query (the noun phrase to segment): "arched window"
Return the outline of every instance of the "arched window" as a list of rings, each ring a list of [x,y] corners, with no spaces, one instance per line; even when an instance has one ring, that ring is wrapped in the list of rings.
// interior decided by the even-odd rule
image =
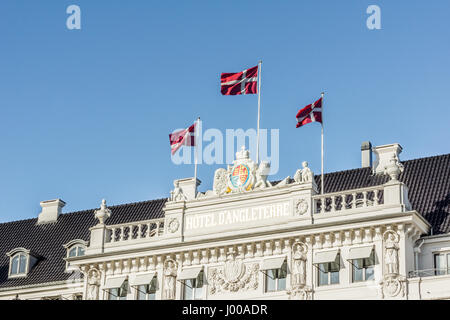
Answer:
[[[9,273],[9,277],[23,277],[27,275],[32,267],[37,261],[36,257],[30,254],[30,250],[23,248],[16,248],[6,254],[10,257]]]
[[[84,256],[85,252],[85,247],[81,245],[73,245],[68,251],[68,257],[73,257]]]
[[[19,253],[12,257],[10,275],[15,275],[26,274],[27,265],[28,257],[23,253]]]
[[[64,247],[67,251],[66,257],[66,272],[70,272],[74,270],[70,265],[70,264],[67,260],[73,258],[83,256],[85,255],[85,251],[87,246],[87,242],[81,239],[75,239],[64,245]]]

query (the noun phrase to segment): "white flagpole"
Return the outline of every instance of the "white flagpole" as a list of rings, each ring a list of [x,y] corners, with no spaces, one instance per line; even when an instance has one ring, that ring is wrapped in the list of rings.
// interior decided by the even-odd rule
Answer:
[[[198,155],[198,132],[200,124],[199,121],[200,121],[200,117],[198,117],[196,126],[194,128],[195,131],[194,134],[195,149],[194,153],[195,165],[194,174],[195,192],[195,196],[197,193],[197,177]]]
[[[259,161],[259,150],[260,130],[260,114],[261,88],[261,69],[262,61],[261,59],[258,63],[258,109],[257,128],[257,137],[256,156],[256,162],[258,165]]]
[[[322,113],[321,140],[321,194],[324,194],[324,134],[323,117],[324,111],[323,113],[324,107],[323,109],[324,103],[324,92],[321,93],[322,103],[322,110],[321,115]]]

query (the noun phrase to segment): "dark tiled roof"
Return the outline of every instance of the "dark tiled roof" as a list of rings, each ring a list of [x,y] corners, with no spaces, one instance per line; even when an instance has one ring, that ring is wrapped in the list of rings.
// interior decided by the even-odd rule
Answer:
[[[94,216],[94,209],[64,214],[59,216],[56,223],[43,224],[37,225],[37,218],[0,224],[0,288],[7,287],[30,285],[48,282],[65,281],[71,277],[71,273],[65,272],[65,263],[66,249],[62,246],[75,238],[89,241],[89,228],[95,225],[97,221]],[[167,199],[148,201],[108,207],[112,210],[111,218],[105,222],[109,225],[158,218],[163,216],[162,209]],[[37,262],[26,278],[8,279],[9,259],[6,253],[18,247],[23,247],[40,256]]]
[[[94,209],[60,215],[57,223],[42,225],[36,225],[37,219],[31,219],[0,224],[0,288],[27,285],[66,280],[70,277],[70,273],[65,273],[65,263],[63,259],[66,254],[63,244],[75,239],[89,240],[89,228],[96,224]],[[406,161],[402,162],[406,170],[398,178],[409,187],[409,198],[413,208],[423,215],[431,224],[435,234],[450,232],[450,154]],[[388,181],[388,177],[383,175],[373,176],[370,168],[360,168],[351,170],[329,173],[325,174],[324,187],[326,193],[379,185]],[[106,221],[109,225],[157,218],[163,216],[162,209],[167,199],[159,199],[110,207],[113,216]],[[5,254],[16,247],[23,247],[31,250],[42,257],[34,267],[27,278],[13,279],[8,280],[9,259]],[[320,187],[320,175],[316,175],[316,182]]]
[[[450,233],[450,154],[436,156],[416,159],[402,162],[404,166],[404,172],[399,176],[399,180],[405,183],[409,189],[409,199],[413,208],[423,215],[432,226],[434,234]],[[385,175],[373,175],[371,168],[361,168],[357,169],[324,174],[324,192],[327,193],[373,186],[385,183],[390,179]],[[315,179],[320,188],[321,179],[320,175],[316,175]]]

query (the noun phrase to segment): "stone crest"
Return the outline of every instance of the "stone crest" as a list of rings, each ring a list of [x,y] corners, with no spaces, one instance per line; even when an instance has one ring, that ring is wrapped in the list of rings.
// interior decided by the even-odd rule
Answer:
[[[302,215],[306,213],[308,209],[308,202],[304,199],[299,199],[296,203],[295,208],[296,212],[298,215]]]
[[[247,290],[254,290],[258,288],[258,278],[259,264],[256,263],[249,266],[246,266],[241,259],[237,258],[235,251],[230,251],[227,256],[227,260],[222,269],[218,268],[213,268],[209,270],[210,295],[216,294],[222,292],[235,292]]]
[[[172,233],[176,232],[178,229],[180,224],[178,220],[179,219],[174,218],[172,219],[171,219],[168,225],[168,230]]]

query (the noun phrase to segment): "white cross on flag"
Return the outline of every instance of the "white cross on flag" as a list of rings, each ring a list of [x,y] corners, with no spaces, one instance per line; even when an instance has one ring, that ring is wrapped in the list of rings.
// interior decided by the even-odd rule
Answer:
[[[308,105],[299,111],[298,112],[296,116],[297,120],[297,123],[296,128],[312,122],[318,122],[322,123],[322,98],[319,99],[312,104]]]
[[[186,129],[177,131],[170,134],[169,135],[171,149],[171,153],[174,154],[180,147],[184,145],[187,146],[194,146],[196,145],[195,138],[195,129],[197,121],[195,123]]]
[[[257,94],[257,88],[258,66],[256,66],[237,73],[221,73],[221,91],[222,95],[230,95],[253,94]]]

